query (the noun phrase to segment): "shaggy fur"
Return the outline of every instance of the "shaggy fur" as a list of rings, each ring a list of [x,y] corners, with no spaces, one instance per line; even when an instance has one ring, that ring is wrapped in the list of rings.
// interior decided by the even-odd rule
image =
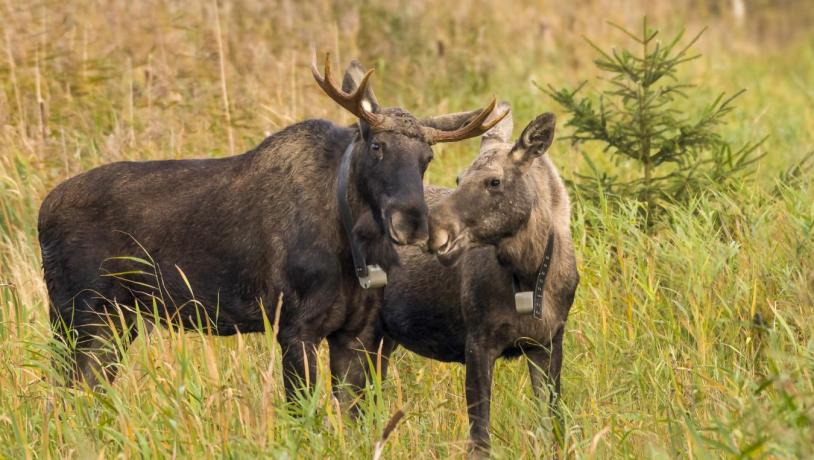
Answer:
[[[389,269],[399,262],[393,244],[424,244],[427,237],[427,209],[423,197],[422,175],[433,155],[428,142],[417,134],[420,122],[401,109],[380,109],[371,90],[367,95],[370,109],[392,118],[393,130],[375,130],[363,123],[343,128],[324,120],[303,121],[276,133],[245,154],[219,159],[135,162],[122,162],[101,166],[63,182],[47,195],[40,209],[38,229],[46,282],[50,298],[50,316],[55,336],[70,346],[68,384],[81,380],[93,386],[101,378],[114,379],[120,351],[102,345],[115,335],[122,337],[125,345],[135,337],[135,310],[157,322],[171,322],[187,328],[203,328],[216,335],[263,331],[265,320],[273,321],[277,299],[283,297],[278,338],[282,348],[287,393],[291,397],[305,375],[315,376],[315,346],[324,338],[329,339],[332,371],[339,376],[346,374],[358,338],[375,318],[378,303],[364,299],[353,269],[348,240],[340,222],[336,197],[338,164],[348,144],[353,144],[348,198],[356,221],[354,236],[366,250],[368,261]],[[343,85],[354,86],[354,72],[362,67],[354,61]],[[455,119],[460,127],[472,116],[464,113]]]

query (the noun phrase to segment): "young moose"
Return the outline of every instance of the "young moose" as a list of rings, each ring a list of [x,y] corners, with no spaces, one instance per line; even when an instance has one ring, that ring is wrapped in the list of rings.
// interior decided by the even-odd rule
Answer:
[[[314,64],[312,70],[317,83],[327,95],[358,118],[358,123],[346,128],[320,119],[297,123],[273,135],[245,154],[220,159],[126,162],[104,165],[63,182],[46,197],[40,209],[38,227],[45,277],[50,299],[50,316],[55,335],[70,345],[68,384],[81,380],[93,386],[103,378],[113,380],[120,352],[104,344],[115,335],[127,343],[135,337],[136,309],[150,317],[158,301],[156,321],[177,323],[186,328],[205,328],[218,335],[263,331],[265,315],[274,315],[278,297],[283,296],[278,336],[283,352],[284,381],[289,398],[306,375],[315,376],[315,347],[324,337],[329,340],[332,372],[344,376],[353,362],[355,337],[375,313],[370,304],[357,301],[363,294],[351,261],[349,238],[340,222],[336,191],[341,158],[350,154],[346,196],[354,222],[353,235],[369,261],[387,270],[399,261],[393,245],[424,243],[427,237],[427,209],[423,195],[422,176],[432,157],[431,144],[479,136],[492,125],[483,123],[494,107],[494,102],[484,110],[419,120],[400,108],[381,108],[368,84],[372,70],[365,73],[356,61],[350,67],[341,90],[332,81],[329,56],[322,77]]]
[[[555,128],[555,117],[547,112],[533,120],[523,131],[516,143],[511,143],[512,123],[510,114],[483,137],[479,157],[459,176],[456,190],[428,187],[425,195],[430,208],[430,248],[438,258],[409,247],[400,250],[402,266],[393,270],[393,282],[386,287],[379,328],[385,339],[384,353],[389,355],[397,344],[426,357],[449,362],[466,363],[466,397],[469,413],[471,442],[477,453],[487,453],[490,445],[489,423],[490,401],[493,365],[498,357],[527,356],[534,393],[540,398],[545,387],[550,386],[552,409],[559,395],[563,331],[579,280],[569,226],[570,212],[569,198],[555,167],[544,154],[552,142]],[[522,291],[533,291],[545,256],[549,235],[553,235],[550,268],[544,283],[542,319],[516,312],[513,285]]]

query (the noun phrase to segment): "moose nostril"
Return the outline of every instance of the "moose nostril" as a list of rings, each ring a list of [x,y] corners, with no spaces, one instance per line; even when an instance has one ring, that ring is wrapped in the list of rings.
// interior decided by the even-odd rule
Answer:
[[[449,241],[449,233],[444,230],[439,230],[434,234],[432,239],[431,248],[438,252],[444,253],[448,249]]]
[[[388,221],[388,226],[391,239],[399,244],[411,244],[421,238],[422,229],[411,215],[402,211],[395,211],[390,214]]]
[[[405,218],[403,214],[400,212],[395,212],[391,215],[390,220],[390,225],[395,229],[401,229],[404,225]]]

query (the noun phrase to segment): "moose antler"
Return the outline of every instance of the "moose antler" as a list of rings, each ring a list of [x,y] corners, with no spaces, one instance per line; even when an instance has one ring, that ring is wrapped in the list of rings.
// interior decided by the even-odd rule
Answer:
[[[317,56],[314,50],[312,62],[312,73],[317,83],[328,96],[341,106],[360,119],[365,121],[372,127],[383,125],[384,117],[365,109],[365,94],[369,79],[375,69],[370,69],[365,73],[354,92],[350,94],[344,92],[335,85],[331,77],[330,53],[326,53],[324,65],[324,78],[319,72],[317,65]]]
[[[498,123],[509,113],[508,109],[487,123],[483,123],[493,111],[497,100],[493,97],[490,104],[479,112],[475,117],[470,120],[462,127],[451,131],[447,131],[428,126],[423,126],[424,136],[430,144],[445,142],[454,142],[478,136],[486,132]]]

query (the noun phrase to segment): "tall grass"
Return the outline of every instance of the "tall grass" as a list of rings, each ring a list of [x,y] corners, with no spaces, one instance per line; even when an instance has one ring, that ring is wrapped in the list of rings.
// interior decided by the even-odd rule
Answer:
[[[316,391],[292,406],[284,403],[278,347],[272,333],[221,338],[161,329],[139,336],[112,386],[100,394],[51,386],[46,296],[36,240],[36,213],[42,197],[59,181],[97,165],[118,160],[220,156],[252,147],[268,132],[310,116],[350,122],[312,83],[307,66],[310,46],[332,51],[342,64],[355,57],[378,69],[373,81],[380,101],[426,115],[469,108],[484,103],[493,93],[512,102],[519,125],[555,105],[532,84],[571,85],[595,75],[582,34],[606,46],[620,39],[603,21],[635,26],[646,12],[661,29],[711,27],[698,47],[705,54],[685,75],[711,94],[748,88],[724,133],[736,144],[769,133],[756,181],[728,192],[710,190],[686,206],[670,208],[669,219],[650,236],[638,227],[636,202],[620,209],[574,197],[573,229],[582,279],[566,336],[563,382],[567,454],[576,457],[814,457],[814,210],[814,188],[809,180],[783,185],[778,175],[814,148],[814,92],[814,38],[806,28],[807,4],[788,2],[784,10],[757,5],[742,24],[714,2],[675,7],[672,2],[618,2],[613,0],[549,3],[515,0],[504,2],[259,2],[73,2],[8,0],[0,4],[0,406],[0,458],[99,457],[371,457],[391,415],[402,408],[406,415],[384,445],[383,457],[445,458],[465,454],[467,429],[462,366],[432,362],[399,350],[388,379],[368,387],[361,417],[353,422],[330,397],[326,348],[320,348]],[[545,457],[553,442],[545,406],[533,398],[524,365],[513,360],[497,364],[493,413],[494,456],[501,458]],[[438,147],[427,181],[448,186],[476,152],[476,141]],[[586,169],[579,149],[560,142],[550,155],[566,176]]]

